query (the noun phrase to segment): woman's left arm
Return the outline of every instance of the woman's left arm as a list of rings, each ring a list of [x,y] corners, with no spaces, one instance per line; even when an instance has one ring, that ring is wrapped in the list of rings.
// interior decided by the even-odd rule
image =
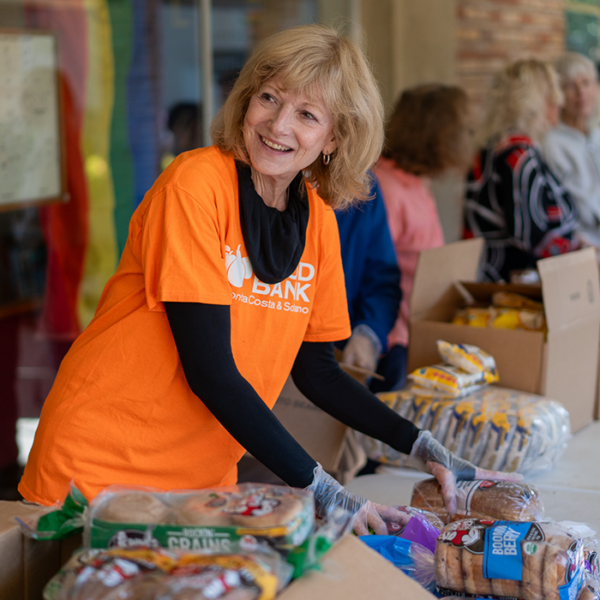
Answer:
[[[409,464],[434,475],[442,485],[442,493],[448,510],[452,513],[456,511],[456,479],[470,479],[521,480],[522,475],[484,470],[456,456],[431,436],[430,432],[419,430],[414,424],[398,415],[356,380],[341,370],[335,358],[333,344],[329,342],[304,342],[299,351],[292,372],[294,383],[309,400],[335,418],[360,432],[380,440],[400,452],[411,455]]]
[[[309,400],[335,418],[357,431],[378,439],[404,453],[409,454],[420,431],[414,424],[398,415],[369,391],[366,387],[340,369],[334,354],[333,343],[327,342],[304,342],[299,351],[291,373],[295,384]]]

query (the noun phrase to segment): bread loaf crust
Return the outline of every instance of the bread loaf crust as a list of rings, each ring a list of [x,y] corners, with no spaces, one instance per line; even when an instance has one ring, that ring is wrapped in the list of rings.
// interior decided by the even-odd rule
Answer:
[[[138,492],[132,492],[118,495],[107,498],[102,505],[99,510],[95,513],[95,517],[106,521],[128,523],[161,524],[170,522],[172,515],[170,508],[157,498],[149,494]]]
[[[440,485],[435,478],[419,481],[414,487],[411,502],[412,506],[433,512],[446,524],[450,522],[467,518],[519,521],[536,521],[543,518],[544,510],[539,493],[535,487],[529,484],[521,483],[485,481],[457,482],[457,490],[458,510],[456,515],[450,515],[444,504]]]

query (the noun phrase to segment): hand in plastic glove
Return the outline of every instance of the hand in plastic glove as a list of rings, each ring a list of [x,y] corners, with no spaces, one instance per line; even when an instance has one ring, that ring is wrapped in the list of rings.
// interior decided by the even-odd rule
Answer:
[[[421,431],[413,447],[407,464],[433,475],[441,485],[442,496],[446,507],[450,514],[456,514],[457,509],[456,498],[456,480],[461,479],[465,480],[484,479],[499,481],[522,481],[524,477],[520,474],[487,470],[479,468],[467,461],[456,456],[434,438],[429,431]]]
[[[346,490],[340,483],[324,471],[320,464],[315,468],[313,481],[306,489],[313,492],[314,496],[317,515],[323,518],[334,508],[340,507],[351,512],[354,516],[353,530],[358,535],[369,535],[369,526],[377,535],[388,535],[388,528],[385,521],[401,524],[406,524],[410,519],[410,515],[399,510],[383,505],[374,503],[363,497]]]
[[[377,363],[381,348],[381,345],[374,332],[366,325],[360,325],[355,328],[343,351],[342,362],[354,366],[358,366],[373,372],[376,370]]]

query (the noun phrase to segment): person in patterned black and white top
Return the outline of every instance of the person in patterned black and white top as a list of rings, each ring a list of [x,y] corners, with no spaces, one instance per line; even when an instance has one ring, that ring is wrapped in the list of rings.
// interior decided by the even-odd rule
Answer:
[[[578,245],[573,233],[577,223],[577,210],[570,196],[543,158],[538,143],[548,129],[556,124],[563,98],[556,73],[552,67],[537,60],[532,59],[513,62],[497,75],[490,94],[487,114],[480,136],[482,148],[477,154],[468,178],[465,208],[464,237],[485,237],[486,249],[483,277],[493,281],[510,281],[510,272],[535,267],[537,260],[577,249]]]

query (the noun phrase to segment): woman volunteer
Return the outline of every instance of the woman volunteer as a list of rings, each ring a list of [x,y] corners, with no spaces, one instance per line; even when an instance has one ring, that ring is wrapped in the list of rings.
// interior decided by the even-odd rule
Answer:
[[[215,146],[181,154],[158,179],[132,217],[128,239],[117,271],[106,286],[94,318],[66,356],[44,406],[30,458],[19,488],[25,499],[48,505],[65,497],[71,479],[89,499],[109,484],[138,484],[168,489],[222,486],[236,483],[236,464],[246,449],[290,485],[312,488],[320,515],[331,505],[344,505],[357,513],[356,532],[387,532],[382,519],[402,520],[398,512],[351,494],[321,470],[270,412],[291,370],[295,383],[310,400],[345,423],[402,451],[440,480],[448,503],[453,507],[455,475],[470,478],[489,475],[450,454],[429,435],[398,416],[337,367],[332,343],[350,336],[338,234],[332,208],[364,198],[369,184],[367,172],[381,151],[383,110],[376,84],[361,53],[352,41],[314,24],[276,34],[260,46],[243,69],[212,129]]]
[[[479,136],[481,145],[467,178],[466,199],[464,209],[464,238],[485,237],[485,258],[482,272],[488,280],[511,282],[511,272],[536,268],[537,260],[579,249],[574,233],[577,222],[577,209],[568,193],[542,156],[539,144],[550,128],[557,124],[563,97],[555,70],[549,65],[534,58],[510,63],[496,75],[488,99],[487,114],[482,124]]]

